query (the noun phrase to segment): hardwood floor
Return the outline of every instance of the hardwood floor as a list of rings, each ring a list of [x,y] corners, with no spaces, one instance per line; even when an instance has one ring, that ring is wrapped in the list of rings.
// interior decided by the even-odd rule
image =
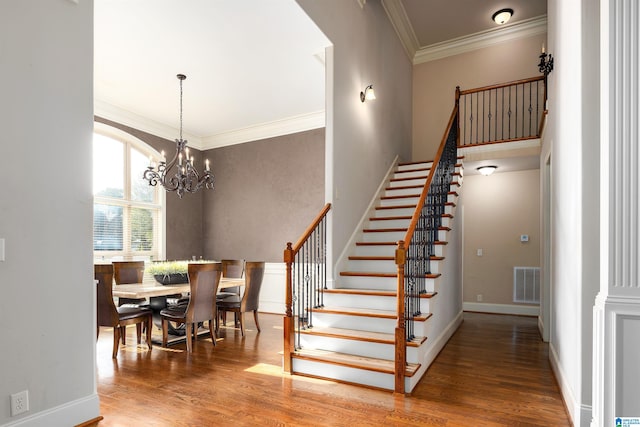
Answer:
[[[97,346],[97,379],[103,419],[98,426],[213,426],[225,424],[237,426],[270,425],[274,426],[317,425],[357,426],[402,425],[409,426],[566,426],[570,425],[548,361],[548,346],[539,339],[535,318],[465,313],[464,322],[411,395],[405,396],[338,383],[281,374],[282,315],[260,314],[262,331],[259,335],[248,317],[246,337],[242,340],[239,329],[221,328],[217,348],[213,348],[210,340],[198,340],[191,355],[187,355],[184,343],[167,349],[156,346],[149,352],[144,345],[135,347],[134,328],[128,331],[127,346],[120,349],[118,360],[111,359],[112,337],[109,329],[102,330]]]

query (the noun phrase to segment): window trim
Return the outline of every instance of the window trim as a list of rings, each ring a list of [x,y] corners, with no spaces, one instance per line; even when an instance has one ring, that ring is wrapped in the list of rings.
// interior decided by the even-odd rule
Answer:
[[[156,163],[162,158],[160,153],[155,148],[138,138],[122,130],[100,122],[94,121],[94,127],[93,132],[119,141],[123,143],[126,151],[130,146],[141,152],[146,156],[151,156]],[[99,204],[101,199],[114,204],[133,207],[152,207],[159,206],[161,218],[158,232],[159,236],[158,249],[158,255],[159,259],[166,259],[166,192],[160,188],[158,192],[158,198],[157,203],[153,203],[104,197],[97,198]],[[131,184],[130,172],[130,155],[125,155],[125,177],[124,188],[130,188]],[[94,251],[93,254],[104,257],[108,251]],[[134,258],[145,258],[141,255],[136,255],[132,252]],[[122,257],[121,252],[114,257]],[[96,197],[94,197],[94,205],[96,202]]]

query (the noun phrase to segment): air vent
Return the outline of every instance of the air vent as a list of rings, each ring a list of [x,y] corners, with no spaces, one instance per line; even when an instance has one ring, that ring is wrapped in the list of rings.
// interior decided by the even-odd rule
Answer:
[[[540,267],[514,267],[513,298],[513,302],[518,303],[539,304],[540,300]]]

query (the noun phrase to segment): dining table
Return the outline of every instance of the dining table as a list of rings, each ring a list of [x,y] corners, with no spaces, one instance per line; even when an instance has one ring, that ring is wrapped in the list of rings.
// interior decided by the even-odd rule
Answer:
[[[114,297],[135,299],[156,297],[160,297],[190,292],[190,283],[167,285],[163,285],[159,283],[150,281],[148,282],[129,284],[114,285],[112,293]],[[218,290],[245,285],[245,278],[229,278],[221,277],[219,283]]]
[[[150,303],[149,306],[153,313],[153,323],[160,329],[162,329],[160,311],[167,306],[167,297],[181,295],[190,292],[190,283],[164,285],[151,280],[140,283],[114,285],[112,289],[112,293],[114,297],[135,299],[148,298]],[[221,277],[218,287],[218,291],[223,289],[241,286],[245,286],[245,278],[231,278]],[[184,325],[176,328],[169,324],[169,333],[168,344],[173,344],[184,341]],[[160,338],[154,335],[151,340],[156,344],[162,343]],[[208,333],[206,329],[199,327],[196,335]]]

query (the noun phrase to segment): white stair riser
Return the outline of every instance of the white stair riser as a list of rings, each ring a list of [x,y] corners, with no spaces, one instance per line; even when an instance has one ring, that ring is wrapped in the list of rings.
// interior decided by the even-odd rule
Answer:
[[[333,364],[327,364],[308,360],[294,359],[292,368],[295,373],[302,373],[318,377],[332,378],[337,380],[350,382],[389,390],[393,390],[394,386],[394,375],[347,367]]]
[[[412,186],[417,185],[424,186],[425,182],[426,182],[426,178],[422,177],[424,178],[418,178],[407,180],[394,181],[390,181],[389,186],[390,187],[397,187]]]
[[[329,327],[377,332],[391,334],[395,332],[396,319],[382,318],[329,313],[313,312],[312,323],[315,327]]]
[[[359,256],[395,256],[396,245],[385,245],[383,246],[357,246],[354,252],[354,255]],[[443,245],[434,245],[435,256],[443,256]]]
[[[383,333],[390,334],[394,334],[397,320],[393,319],[370,317],[313,312],[312,322],[314,327],[327,327],[349,329]],[[414,334],[417,336],[428,336],[430,319],[414,322]],[[421,302],[421,309],[422,313],[430,313],[423,305],[424,299]]]
[[[361,295],[351,295],[326,293],[324,296],[324,302],[325,306],[335,307],[368,308],[378,310],[396,310],[396,297]]]
[[[367,227],[371,229],[381,229],[396,228],[400,228],[407,229],[411,220],[405,219],[399,219],[395,220],[369,220]]]
[[[400,189],[386,189],[384,193],[384,196],[391,196],[412,195],[416,195],[421,194],[422,188],[402,188]]]
[[[394,245],[387,245],[383,246],[356,246],[355,250],[354,250],[353,254],[357,256],[395,256],[395,252],[396,246]]]
[[[397,278],[376,277],[356,276],[340,276],[338,283],[340,287],[352,289],[390,290],[394,292],[397,288]],[[430,278],[426,280],[426,287],[427,291],[433,291],[434,287],[434,279]]]
[[[377,218],[380,218],[396,216],[412,216],[415,210],[415,207],[409,208],[397,208],[386,209],[376,209],[373,216]]]
[[[402,178],[423,177],[424,177],[428,176],[429,172],[428,170],[416,170],[418,171],[404,172],[395,172],[393,178],[395,179]]]
[[[303,348],[317,349],[355,355],[389,360],[393,360],[395,351],[394,344],[378,343],[334,337],[318,336],[306,334],[301,334],[300,337]]]
[[[380,206],[400,206],[411,205],[415,210],[415,206],[416,206],[419,199],[418,197],[409,197],[411,198],[389,199],[381,199],[380,202]]]
[[[368,272],[391,273],[397,273],[397,268],[395,261],[389,260],[382,261],[370,260],[349,260],[347,266],[348,271]],[[439,272],[439,266],[440,262],[436,260],[431,260],[431,272],[435,274]]]
[[[387,290],[396,290],[397,286],[397,278],[379,277],[355,276],[340,276],[338,280],[339,286],[344,288],[357,289]]]
[[[364,232],[362,236],[362,242],[396,242],[400,240],[404,240],[406,232],[402,231],[403,232]]]
[[[429,168],[431,167],[433,162],[421,162],[423,163],[419,163],[404,165],[400,165],[397,167],[397,171],[404,171],[418,169]]]
[[[369,272],[392,273],[397,273],[397,266],[393,260],[378,261],[374,260],[350,260],[347,264],[347,271]]]

